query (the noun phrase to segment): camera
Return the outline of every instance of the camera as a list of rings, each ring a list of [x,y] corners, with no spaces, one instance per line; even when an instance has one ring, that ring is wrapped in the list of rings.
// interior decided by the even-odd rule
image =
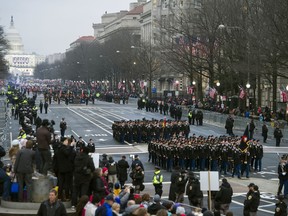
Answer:
[[[135,159],[135,155],[131,155],[129,156],[133,161]]]

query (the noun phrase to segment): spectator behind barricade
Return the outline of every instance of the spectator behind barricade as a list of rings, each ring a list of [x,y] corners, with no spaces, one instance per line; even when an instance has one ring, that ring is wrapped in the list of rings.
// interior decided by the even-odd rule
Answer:
[[[79,202],[77,203],[75,216],[84,216],[86,211],[86,209],[84,208],[88,202],[89,201],[89,197],[87,195],[83,195],[79,200]]]
[[[112,204],[112,214],[113,216],[117,216],[120,215],[120,204],[115,202]]]
[[[102,179],[102,170],[101,168],[96,168],[93,174],[93,177],[90,184],[90,188],[92,192],[93,195],[97,195],[100,196],[101,199],[104,199],[105,196],[109,194],[109,192],[105,187],[104,183]]]
[[[109,163],[107,169],[108,167],[108,183],[112,185],[110,187],[113,189],[114,184],[118,181],[117,178],[117,162],[115,162],[112,156],[110,156],[108,161]]]
[[[8,154],[11,161],[12,167],[11,173],[11,177],[15,176],[14,175],[14,165],[16,160],[16,156],[18,152],[20,149],[19,144],[19,140],[13,140],[11,144],[12,146],[9,150]]]
[[[121,188],[119,183],[117,181],[114,185],[113,193],[115,196],[119,196],[120,192],[121,192]]]
[[[150,202],[150,198],[151,198],[149,194],[147,193],[146,193],[142,195],[142,200],[141,205],[142,205],[146,208],[147,208],[153,203]]]
[[[56,216],[67,216],[67,213],[65,207],[61,201],[57,200],[57,191],[53,189],[51,189],[49,195],[49,199],[45,201],[40,204],[40,207],[37,213],[37,216],[47,216],[51,215]]]
[[[145,208],[141,208],[141,207],[136,209],[132,212],[132,216],[148,216],[149,215],[146,209]]]
[[[181,206],[178,206],[176,210],[176,215],[179,216],[185,216],[186,215],[185,208]]]
[[[140,205],[136,204],[134,200],[129,200],[127,203],[127,207],[126,207],[124,212],[123,212],[122,216],[128,216],[132,215],[132,211],[133,213],[138,207],[139,209]]]
[[[160,203],[161,199],[159,195],[157,193],[156,196],[155,194],[153,198],[153,202],[147,209],[149,214],[154,215],[156,215],[158,211],[158,210],[162,209],[166,209],[165,208],[161,203],[161,201]]]
[[[17,154],[15,163],[14,168],[17,178],[19,184],[18,199],[19,202],[22,202],[24,197],[23,198],[24,182],[25,182],[27,194],[27,201],[30,202],[32,201],[32,175],[34,171],[33,167],[35,164],[35,153],[32,149],[33,145],[33,141],[29,140],[27,143],[26,148],[20,150]]]
[[[102,177],[101,178],[104,184],[106,191],[108,191],[110,193],[109,189],[108,180],[108,168],[104,167],[102,169]]]
[[[9,201],[10,199],[10,190],[11,180],[9,176],[7,174],[5,168],[4,170],[4,165],[2,161],[1,162],[1,158],[5,156],[6,154],[6,152],[2,145],[0,145],[0,178],[1,180],[3,185],[2,200]]]
[[[176,181],[178,181],[178,177],[180,172],[180,168],[179,166],[175,166],[170,178],[170,183],[171,181],[169,192],[169,200],[173,201],[174,203],[176,200],[176,194],[177,190]]]
[[[95,194],[91,196],[93,197],[92,198],[91,203],[89,200],[88,202],[85,206],[84,208],[85,210],[85,216],[94,216],[95,214],[96,209],[100,206],[100,202],[102,198],[98,195],[100,194]]]
[[[119,195],[120,203],[120,212],[124,212],[124,211],[127,206],[128,200],[132,199],[133,194],[134,190],[130,190],[131,188],[131,187],[127,185],[126,184]],[[132,191],[132,195],[131,193]]]
[[[111,208],[114,202],[114,195],[112,194],[110,194],[105,197],[105,201],[103,205],[97,208],[96,213],[95,211],[95,216],[110,216],[114,213],[112,213],[112,208]]]

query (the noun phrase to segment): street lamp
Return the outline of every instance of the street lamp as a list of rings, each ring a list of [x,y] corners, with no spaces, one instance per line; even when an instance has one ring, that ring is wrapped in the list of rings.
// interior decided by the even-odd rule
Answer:
[[[192,84],[195,85],[197,83],[194,81],[192,81]]]
[[[251,86],[249,82],[246,84],[246,88],[249,89]]]
[[[288,84],[286,87],[286,91],[288,91]]]
[[[218,87],[220,86],[220,82],[218,81],[216,84],[217,88]]]

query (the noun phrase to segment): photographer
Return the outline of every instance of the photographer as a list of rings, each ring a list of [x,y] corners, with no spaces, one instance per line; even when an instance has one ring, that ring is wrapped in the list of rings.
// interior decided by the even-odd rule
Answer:
[[[135,169],[133,169],[129,176],[132,180],[133,187],[134,185],[135,187],[135,193],[139,194],[141,190],[142,192],[144,189],[143,180],[144,182],[144,172],[140,165],[141,164],[135,164]]]
[[[42,122],[41,127],[37,129],[36,135],[36,139],[38,144],[38,148],[41,158],[42,162],[41,166],[40,171],[43,175],[47,175],[48,170],[51,171],[52,171],[52,161],[50,149],[51,138],[51,134],[48,127],[49,127],[49,121],[46,119],[45,118]]]

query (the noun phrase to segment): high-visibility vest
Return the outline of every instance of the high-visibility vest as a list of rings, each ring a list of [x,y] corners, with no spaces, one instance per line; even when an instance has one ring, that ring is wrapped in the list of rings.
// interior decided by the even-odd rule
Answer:
[[[163,176],[160,171],[161,170],[158,170],[154,172],[153,180],[153,184],[161,184],[163,181]]]

